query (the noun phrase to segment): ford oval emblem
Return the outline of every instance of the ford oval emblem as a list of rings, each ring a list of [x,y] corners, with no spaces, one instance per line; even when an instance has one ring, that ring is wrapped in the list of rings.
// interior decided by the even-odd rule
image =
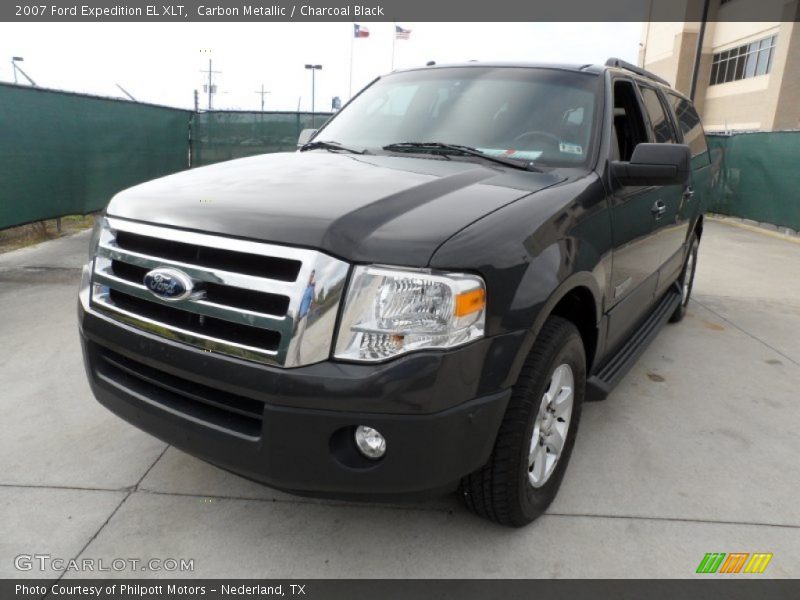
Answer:
[[[177,301],[185,299],[190,296],[193,290],[193,284],[191,278],[186,274],[179,270],[172,268],[157,268],[148,272],[144,277],[144,285],[154,295],[163,300],[170,301]]]

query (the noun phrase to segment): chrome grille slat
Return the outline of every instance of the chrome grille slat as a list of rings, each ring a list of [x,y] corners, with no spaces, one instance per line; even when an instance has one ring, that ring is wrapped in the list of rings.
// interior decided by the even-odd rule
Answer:
[[[119,307],[109,300],[108,295],[100,295],[92,298],[93,307],[99,308],[105,312],[110,311],[112,315],[122,322],[157,335],[223,354],[263,362],[273,362],[278,355],[278,351],[272,351],[236,343],[207,336],[169,325],[136,314]]]
[[[119,230],[159,239],[168,239],[173,241],[249,254],[254,254],[272,258],[279,258],[304,262],[311,251],[266,243],[195,232],[148,224],[109,217],[108,222],[111,230]],[[169,237],[165,238],[166,233]]]
[[[207,316],[221,319],[244,325],[259,327],[276,331],[284,335],[291,335],[289,319],[282,317],[240,309],[236,309],[197,299],[189,299],[172,302],[162,300],[155,296],[142,284],[136,284],[114,276],[105,269],[95,267],[95,279],[99,283],[147,301]]]
[[[296,282],[286,282],[273,279],[268,279],[211,268],[202,267],[184,262],[147,256],[136,252],[121,249],[108,240],[102,240],[98,248],[98,256],[129,263],[141,267],[149,269],[165,266],[178,268],[197,281],[209,282],[261,292],[267,292],[279,295],[290,296],[295,292]]]
[[[91,298],[92,308],[121,323],[212,352],[283,367],[295,367],[327,359],[330,353],[336,318],[349,268],[348,264],[320,252],[188,231],[107,217],[103,223],[94,262]],[[182,300],[167,300],[152,293],[138,278],[148,271],[165,267],[175,268],[190,278],[196,293]],[[144,254],[141,249],[173,255],[163,256]],[[117,232],[124,232],[124,245],[117,244]],[[198,258],[198,264],[183,260],[192,256]],[[235,272],[237,265],[249,273]]]

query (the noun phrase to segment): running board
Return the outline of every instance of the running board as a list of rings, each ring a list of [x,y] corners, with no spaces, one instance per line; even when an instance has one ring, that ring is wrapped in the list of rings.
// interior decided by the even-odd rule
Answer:
[[[618,351],[615,355],[610,358],[599,371],[587,379],[585,401],[595,401],[604,400],[635,363],[673,313],[681,301],[681,295],[676,285],[672,286],[659,302],[647,318],[629,338]]]

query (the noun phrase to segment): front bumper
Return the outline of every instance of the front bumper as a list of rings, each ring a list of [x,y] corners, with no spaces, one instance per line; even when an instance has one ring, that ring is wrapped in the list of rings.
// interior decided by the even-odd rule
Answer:
[[[451,351],[411,354],[386,363],[369,365],[326,362],[294,369],[281,369],[210,353],[122,325],[88,308],[83,294],[79,303],[79,321],[85,365],[93,393],[104,406],[141,429],[197,457],[244,476],[283,490],[325,496],[384,499],[399,497],[425,497],[453,489],[461,477],[482,466],[489,457],[510,395],[508,372],[524,339],[520,334],[485,339]],[[368,425],[380,431],[387,439],[387,453],[381,460],[371,461],[358,454],[351,434],[357,425]]]

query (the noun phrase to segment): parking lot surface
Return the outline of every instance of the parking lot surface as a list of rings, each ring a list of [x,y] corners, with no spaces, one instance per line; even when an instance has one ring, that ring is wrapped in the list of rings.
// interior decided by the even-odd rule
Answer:
[[[474,517],[453,497],[412,505],[369,505],[294,497],[263,487],[207,465],[135,429],[98,405],[91,395],[82,366],[76,323],[76,290],[89,236],[85,233],[0,255],[0,577],[172,576],[213,577],[691,577],[706,552],[770,552],[775,555],[762,577],[800,577],[800,244],[800,240],[754,231],[726,222],[708,221],[701,245],[693,302],[683,323],[667,326],[606,402],[586,404],[573,458],[560,492],[547,514],[526,529],[507,529]],[[194,559],[193,572],[138,571],[102,572],[19,571],[13,559],[22,554],[45,554],[62,559]]]

